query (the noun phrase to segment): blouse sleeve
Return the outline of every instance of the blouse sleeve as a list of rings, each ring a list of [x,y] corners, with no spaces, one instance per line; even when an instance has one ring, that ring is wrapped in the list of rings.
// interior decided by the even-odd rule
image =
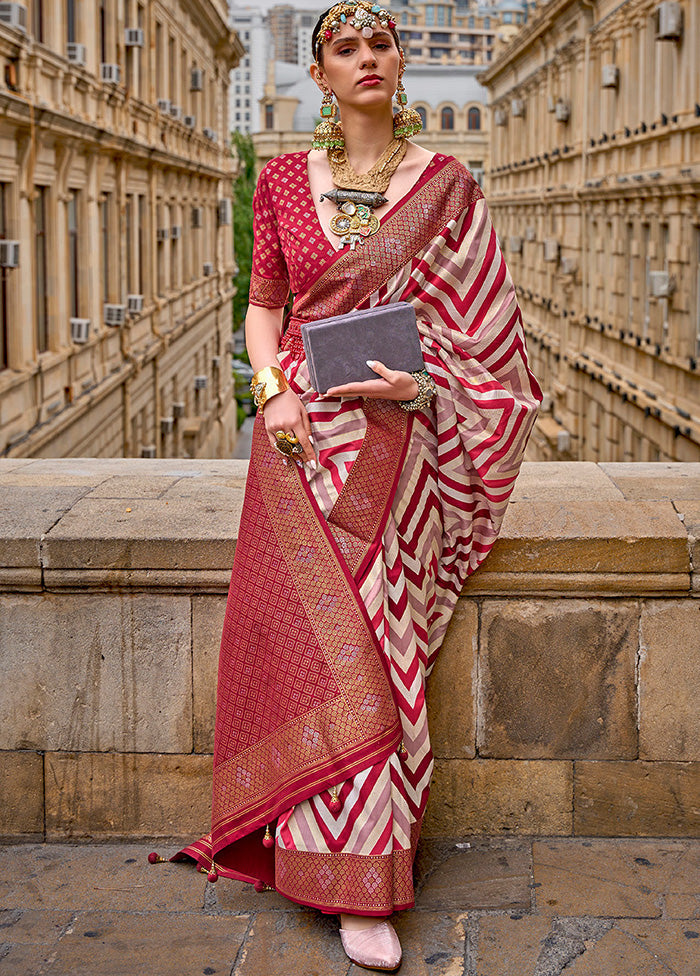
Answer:
[[[253,224],[254,237],[249,302],[255,305],[272,308],[285,306],[290,288],[288,271],[280,243],[279,233],[271,196],[267,181],[265,168],[260,175],[253,198],[254,219]]]

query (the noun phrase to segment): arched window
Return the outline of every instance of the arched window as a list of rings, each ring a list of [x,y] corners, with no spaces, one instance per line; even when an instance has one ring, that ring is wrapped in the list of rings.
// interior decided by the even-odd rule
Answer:
[[[444,107],[441,111],[441,130],[454,130],[454,110],[450,107]]]
[[[481,130],[481,112],[479,108],[475,107],[471,107],[468,111],[468,130]]]
[[[424,130],[427,129],[427,115],[426,110],[423,106],[414,107],[416,112],[417,112],[421,119],[422,125]]]
[[[473,30],[475,27],[475,20],[474,16],[470,16],[468,19],[468,29]]]

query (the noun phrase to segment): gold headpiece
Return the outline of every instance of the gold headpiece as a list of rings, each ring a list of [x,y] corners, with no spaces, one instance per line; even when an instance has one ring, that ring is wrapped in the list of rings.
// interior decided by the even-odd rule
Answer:
[[[372,37],[375,17],[383,28],[394,30],[396,26],[396,19],[389,11],[378,4],[369,2],[369,0],[345,0],[331,8],[321,24],[316,36],[314,55],[317,61],[320,48],[323,43],[331,40],[333,34],[341,30],[346,23],[360,31],[366,37]]]

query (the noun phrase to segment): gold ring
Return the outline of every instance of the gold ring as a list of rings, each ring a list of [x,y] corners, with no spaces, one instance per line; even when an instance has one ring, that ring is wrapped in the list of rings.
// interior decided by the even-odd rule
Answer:
[[[303,453],[303,448],[294,432],[285,432],[280,430],[275,433],[276,442],[275,449],[285,457],[292,458]]]

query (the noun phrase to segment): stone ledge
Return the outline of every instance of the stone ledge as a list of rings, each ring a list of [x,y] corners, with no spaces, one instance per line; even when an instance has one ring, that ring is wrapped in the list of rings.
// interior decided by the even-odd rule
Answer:
[[[6,590],[189,589],[219,593],[227,590],[240,516],[247,462],[80,458],[72,459],[0,460],[0,586]],[[687,594],[700,589],[692,559],[700,562],[700,464],[598,465],[587,462],[524,464],[498,541],[484,565],[466,584],[468,594],[528,592],[557,593]]]

